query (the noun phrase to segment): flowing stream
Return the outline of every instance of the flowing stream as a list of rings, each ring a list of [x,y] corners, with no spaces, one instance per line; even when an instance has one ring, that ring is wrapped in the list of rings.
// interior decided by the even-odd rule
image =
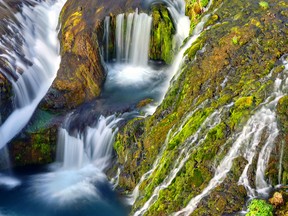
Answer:
[[[248,162],[239,180],[239,184],[245,185],[249,196],[255,197],[256,195],[265,196],[271,187],[265,179],[265,171],[267,167],[270,155],[274,145],[275,140],[279,132],[277,126],[275,110],[277,103],[287,89],[288,78],[288,63],[284,56],[282,58],[285,68],[283,72],[279,74],[274,84],[274,90],[264,103],[260,105],[260,107],[256,113],[250,118],[240,134],[236,138],[227,154],[220,163],[216,169],[214,176],[210,181],[207,187],[198,195],[191,199],[187,206],[173,215],[190,215],[197,207],[200,201],[225,180],[227,173],[231,170],[234,159],[242,155]],[[253,160],[256,155],[256,150],[260,147],[261,139],[265,132],[268,135],[258,157],[257,168],[255,177],[256,179],[256,188],[252,188],[248,179],[248,170],[251,165]]]

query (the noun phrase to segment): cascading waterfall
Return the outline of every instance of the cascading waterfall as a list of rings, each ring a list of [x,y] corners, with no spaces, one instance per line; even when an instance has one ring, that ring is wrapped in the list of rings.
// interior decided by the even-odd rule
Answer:
[[[15,46],[16,42],[7,40],[6,35],[2,36],[0,43],[1,47],[4,47],[6,51],[0,57],[5,62],[9,62],[12,71],[15,71],[16,81],[10,79],[13,85],[15,110],[0,127],[0,148],[3,148],[14,136],[18,134],[27,123],[31,117],[39,102],[43,98],[54,79],[60,63],[60,57],[58,53],[59,49],[59,45],[57,37],[58,33],[57,27],[58,23],[58,18],[60,11],[66,0],[61,0],[57,1],[50,1],[40,2],[34,1],[35,7],[23,5],[22,12],[15,15],[16,21],[8,21],[9,28],[15,30],[16,34],[21,35],[22,45],[20,48]],[[23,52],[23,56],[19,58],[19,48]],[[5,71],[0,70],[4,75]],[[12,49],[7,48],[12,46]],[[9,79],[10,76],[6,74]]]
[[[113,115],[106,118],[101,115],[95,127],[87,127],[84,132],[80,133],[78,132],[75,136],[71,136],[66,129],[61,128],[59,129],[57,149],[57,161],[63,164],[63,169],[79,169],[88,164],[92,164],[102,171],[108,166],[111,159],[112,151],[112,145],[114,137],[117,132],[117,123],[122,119],[117,117]]]
[[[200,134],[206,134],[220,123],[220,113],[223,111],[218,111],[218,110],[213,113],[206,119],[198,130],[185,141],[180,152],[178,157],[173,166],[172,170],[163,181],[163,182],[154,189],[153,193],[146,203],[144,204],[142,208],[135,212],[134,216],[144,215],[150,207],[153,204],[157,201],[160,191],[168,187],[172,182],[190,157],[190,155],[193,149],[200,144],[205,141],[206,137],[202,138],[201,138]],[[224,108],[228,108],[228,105],[227,107]]]
[[[164,98],[164,96],[170,86],[170,82],[172,78],[177,79],[177,74],[180,70],[180,68],[183,62],[184,56],[185,51],[192,45],[204,30],[204,26],[210,16],[210,14],[205,15],[195,28],[192,36],[187,42],[181,49],[170,67],[167,72],[168,73],[168,77],[162,88],[162,97],[160,103]],[[177,161],[175,162],[173,170],[167,177],[163,182],[163,183],[156,188],[148,201],[144,204],[145,205],[134,214],[136,215],[143,215],[149,208],[152,204],[156,202],[160,191],[168,187],[181,169],[182,167],[189,158],[189,151],[185,148],[183,148]],[[133,190],[132,199],[128,200],[129,204],[134,203],[138,196],[138,189],[141,183],[151,175],[158,165],[158,158],[152,169],[146,173],[141,177],[140,181],[134,191]],[[198,139],[198,134],[202,131],[202,127],[191,137],[190,137],[186,143],[188,149],[188,144],[195,143]],[[212,127],[216,126],[218,121],[217,122],[214,118],[212,114],[211,117],[206,120],[208,125],[211,119],[215,120]],[[156,104],[152,109],[152,114],[156,110],[157,106]],[[184,155],[184,159],[180,160],[183,155]],[[204,126],[206,123],[203,123]],[[160,162],[160,157],[159,160]]]
[[[109,46],[110,30],[110,16],[106,16],[108,17],[105,17],[104,22],[104,35],[103,35],[105,46],[104,46],[105,48],[105,52],[104,50],[105,56],[105,61],[108,62],[109,60]]]
[[[216,169],[214,177],[210,181],[207,187],[198,195],[190,200],[187,206],[183,209],[175,213],[174,215],[189,215],[194,211],[201,200],[210,193],[213,189],[219,185],[225,180],[227,173],[231,170],[234,159],[241,155],[245,158],[248,162],[239,180],[239,184],[244,185],[250,196],[255,196],[255,191],[249,184],[247,172],[256,154],[257,147],[260,143],[262,134],[266,131],[269,135],[261,150],[258,158],[256,176],[256,192],[261,195],[266,195],[270,186],[265,180],[265,173],[271,152],[273,148],[275,139],[277,137],[278,133],[275,110],[278,100],[284,95],[283,91],[287,90],[288,76],[288,61],[283,60],[283,64],[285,65],[285,69],[277,78],[274,85],[274,92],[268,97],[264,103],[260,105],[261,108],[251,117],[231,147],[227,155],[225,156]],[[285,59],[285,56],[281,58]]]
[[[123,119],[112,115],[106,118],[101,115],[94,126],[87,126],[83,132],[74,132],[72,136],[65,128],[59,128],[56,165],[53,172],[48,173],[36,176],[31,182],[31,188],[40,199],[44,199],[53,202],[59,202],[59,204],[67,204],[72,203],[79,199],[84,198],[90,200],[99,200],[101,196],[96,185],[100,182],[107,182],[106,176],[104,173],[105,169],[110,165],[114,138],[117,131],[117,123]],[[64,127],[69,127],[69,116],[66,124]]]
[[[170,130],[167,135],[163,146],[162,149],[159,154],[158,154],[156,159],[154,163],[153,164],[152,168],[144,174],[141,178],[139,182],[134,189],[132,194],[127,200],[128,204],[132,206],[135,202],[139,195],[139,188],[142,183],[147,179],[148,179],[150,175],[154,172],[159,165],[160,159],[161,159],[166,148],[168,144],[169,143],[171,130]]]
[[[144,13],[140,13],[140,15],[136,9],[136,13],[131,13],[126,16],[125,14],[121,14],[117,15],[116,20],[116,31],[115,35],[116,39],[115,38],[116,50],[116,59],[118,63],[125,62],[133,65],[142,66],[146,66],[148,62],[148,54],[149,50],[150,36],[152,21],[152,17]],[[106,51],[106,56],[109,51],[107,47],[108,42],[105,49]],[[105,40],[108,41],[108,33]],[[108,20],[105,24],[109,25]]]
[[[116,20],[115,41],[116,59],[118,63],[122,62],[129,63],[134,65],[138,65],[147,66],[149,49],[151,27],[152,21],[152,17],[144,13],[140,13],[140,15],[136,9],[136,12],[128,14],[129,15],[121,14],[117,15]],[[185,0],[172,1],[166,0],[168,1],[163,1],[167,4],[167,8],[171,16],[173,21],[176,28],[176,33],[173,40],[174,44],[174,49],[177,50],[182,44],[185,38],[189,36],[190,22],[189,18],[185,14]],[[104,40],[105,60],[108,61],[110,57],[109,54],[110,26],[110,17],[106,17],[104,21]],[[149,3],[150,5],[153,1]]]

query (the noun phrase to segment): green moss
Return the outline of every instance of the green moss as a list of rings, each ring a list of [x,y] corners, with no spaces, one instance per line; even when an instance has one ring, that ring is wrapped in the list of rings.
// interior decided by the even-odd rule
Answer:
[[[204,39],[200,38],[198,38],[193,44],[190,48],[185,51],[185,55],[189,55],[188,56],[189,59],[193,59],[195,56],[198,50],[201,50],[205,44],[204,41],[205,43]]]
[[[167,63],[169,64],[172,62],[174,55],[177,51],[173,45],[173,39],[175,32],[175,28],[171,19],[168,11],[165,7],[161,6],[153,7],[153,11],[152,16],[153,17],[152,30],[150,46],[150,51],[149,55],[150,59],[157,60],[162,60]]]
[[[235,45],[237,45],[239,42],[239,40],[237,36],[234,36],[232,39],[232,43]]]
[[[249,212],[245,215],[248,216],[273,216],[273,206],[269,204],[266,203],[266,201],[257,199],[253,199],[255,200],[252,200],[248,207]]]
[[[265,10],[269,9],[269,5],[268,2],[262,1],[259,2],[260,7],[264,9]]]

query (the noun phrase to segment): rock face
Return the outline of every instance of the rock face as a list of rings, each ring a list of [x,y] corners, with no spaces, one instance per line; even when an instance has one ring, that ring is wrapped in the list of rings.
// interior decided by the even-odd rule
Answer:
[[[288,5],[284,1],[268,0],[268,4],[274,6],[264,10],[259,4],[247,0],[243,1],[230,0],[232,1],[215,1],[209,11],[219,10],[211,15],[205,27],[211,26],[192,45],[186,52],[187,58],[178,79],[174,82],[162,103],[154,115],[145,119],[134,119],[119,133],[116,140],[115,147],[118,157],[118,165],[122,168],[119,183],[119,189],[126,193],[130,193],[140,180],[141,176],[152,168],[154,163],[158,160],[158,164],[147,179],[143,181],[139,188],[139,196],[132,208],[132,213],[140,209],[149,199],[158,185],[165,187],[157,193],[150,207],[147,211],[146,215],[168,215],[185,207],[192,198],[201,193],[215,174],[215,168],[228,152],[232,144],[229,140],[242,130],[247,121],[273,90],[276,77],[283,72],[281,57],[288,53],[287,38]],[[235,158],[225,180],[203,198],[192,215],[222,215],[240,211],[245,203],[246,191],[243,186],[238,185],[238,180],[248,161],[242,157]],[[255,173],[257,161],[253,161],[248,173],[250,185],[255,185]],[[282,105],[278,109],[286,125],[286,102],[282,98]],[[272,155],[270,160],[271,174],[265,177],[275,176],[275,172],[272,168],[274,163]],[[259,146],[261,147],[268,135],[264,133]],[[198,11],[197,7],[190,4],[188,10]],[[199,17],[191,25],[191,31],[198,21]],[[287,156],[284,150],[283,167]],[[171,178],[173,168],[177,173]],[[198,134],[195,142],[193,134]],[[276,144],[274,152],[279,152]],[[279,142],[286,141],[281,137]],[[238,10],[245,7],[245,11]],[[273,185],[278,183],[272,180]],[[181,166],[183,159],[185,163]]]
[[[37,110],[32,117],[29,123],[19,135],[10,142],[9,148],[11,163],[14,166],[36,165],[43,164],[48,164],[55,161],[56,154],[57,132],[59,125],[63,119],[63,118],[57,116],[45,111]]]

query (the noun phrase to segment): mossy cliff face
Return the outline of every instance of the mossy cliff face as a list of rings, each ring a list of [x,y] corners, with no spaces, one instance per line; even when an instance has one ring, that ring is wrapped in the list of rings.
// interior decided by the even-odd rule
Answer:
[[[163,102],[154,115],[143,120],[132,120],[117,136],[115,147],[118,157],[118,162],[123,168],[120,175],[119,188],[126,193],[130,193],[138,182],[143,174],[152,168],[157,156],[161,151],[159,162],[154,171],[140,186],[140,194],[132,208],[132,213],[140,208],[151,196],[155,188],[163,182],[175,167],[179,166],[179,161],[186,161],[166,188],[160,191],[155,202],[145,214],[150,215],[167,215],[186,206],[188,202],[205,188],[215,173],[215,168],[227,153],[231,146],[235,135],[241,131],[249,118],[273,90],[276,76],[283,71],[282,63],[279,59],[288,52],[287,39],[287,5],[284,1],[268,0],[269,9],[264,9],[256,2],[231,0],[233,1],[214,1],[210,11],[221,5],[214,15],[210,16],[206,26],[211,25],[186,52],[187,58],[178,79],[172,85]],[[246,191],[243,186],[236,184],[247,162],[243,157],[234,158],[232,167],[225,180],[202,200],[192,215],[219,215],[232,213],[241,210],[245,202]],[[250,179],[252,186],[254,180],[255,162],[252,163]]]
[[[159,60],[163,61],[168,64],[170,64],[177,53],[179,51],[175,41],[174,40],[174,36],[176,32],[176,28],[171,17],[168,10],[165,5],[158,4],[160,5],[155,5],[151,7],[152,15],[153,19],[152,28],[150,43],[150,49],[149,58],[152,60]],[[186,7],[186,15],[190,17],[191,23],[191,32],[199,21],[200,16],[203,12],[204,7],[206,7],[209,1],[199,1],[193,0],[191,1],[186,1],[187,6]]]

